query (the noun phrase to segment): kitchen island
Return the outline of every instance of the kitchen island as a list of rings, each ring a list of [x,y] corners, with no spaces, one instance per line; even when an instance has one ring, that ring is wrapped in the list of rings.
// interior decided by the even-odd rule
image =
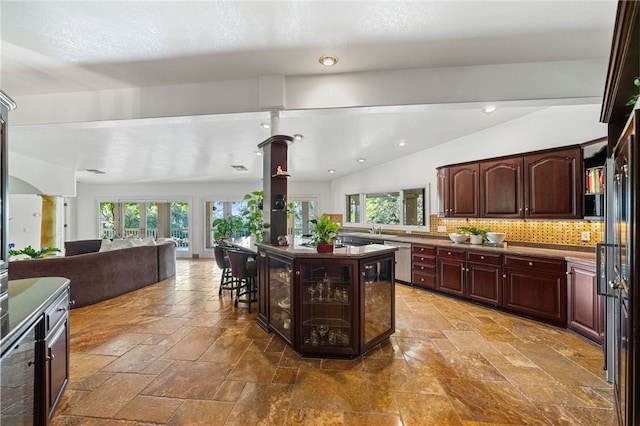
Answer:
[[[359,247],[349,247],[335,248],[334,253],[317,253],[315,248],[297,245],[279,246],[258,243],[258,286],[259,310],[257,322],[264,330],[277,332],[296,352],[304,356],[350,358],[357,357],[388,338],[395,331],[394,254],[397,248],[376,244]]]

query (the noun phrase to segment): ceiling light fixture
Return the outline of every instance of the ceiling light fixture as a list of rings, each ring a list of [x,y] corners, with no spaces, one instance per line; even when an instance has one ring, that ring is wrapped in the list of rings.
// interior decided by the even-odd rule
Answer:
[[[406,142],[403,140],[402,140],[398,142],[398,146],[401,147],[402,147],[406,146]]]
[[[367,160],[364,158],[359,158],[357,161],[361,163],[363,163]]]
[[[338,59],[336,56],[330,55],[324,55],[319,58],[319,62],[323,65],[327,67],[330,67],[338,63]]]
[[[305,137],[301,134],[294,134],[293,136],[294,140],[299,141],[303,139]]]
[[[334,169],[330,169],[329,168],[328,173],[332,174],[336,172],[335,171]]]
[[[263,122],[259,124],[261,125],[260,126],[265,129],[268,129],[272,126],[269,123]]]
[[[262,154],[263,153],[259,150],[255,151],[255,153],[257,156],[261,156]]]
[[[496,107],[492,105],[490,105],[483,108],[482,107],[482,112],[486,114],[490,114],[494,112],[496,109]]]

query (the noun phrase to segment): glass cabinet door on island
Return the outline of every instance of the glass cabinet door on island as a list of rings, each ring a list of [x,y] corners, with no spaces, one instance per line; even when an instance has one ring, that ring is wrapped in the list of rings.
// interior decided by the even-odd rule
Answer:
[[[354,273],[354,263],[345,264],[307,261],[309,262],[300,262],[300,295],[301,303],[299,335],[299,348],[301,352],[320,354],[357,354],[358,345],[354,338],[355,334],[354,325],[356,325],[355,311],[353,301],[358,299],[357,288],[353,283],[358,281],[353,279]]]
[[[376,345],[379,337],[388,332],[393,332],[393,323],[392,300],[394,296],[392,258],[387,257],[374,261],[366,261],[363,265],[362,275],[364,292],[363,301],[364,306],[363,311],[363,321],[362,348],[366,350],[369,345],[375,341]]]
[[[292,316],[293,312],[292,305],[292,284],[293,280],[292,271],[292,261],[269,256],[269,279],[270,283],[269,290],[269,299],[270,303],[269,316],[269,324],[284,338],[291,344],[292,342]]]

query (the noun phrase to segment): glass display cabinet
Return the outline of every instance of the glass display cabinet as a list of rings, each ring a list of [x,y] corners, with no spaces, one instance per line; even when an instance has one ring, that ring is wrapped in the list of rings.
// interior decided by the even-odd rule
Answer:
[[[337,249],[331,254],[318,254],[311,250],[258,244],[260,262],[264,272],[260,275],[259,290],[268,300],[261,304],[257,322],[264,330],[277,332],[295,351],[304,356],[354,358],[387,339],[395,330],[394,270],[395,266],[394,247],[378,245]]]

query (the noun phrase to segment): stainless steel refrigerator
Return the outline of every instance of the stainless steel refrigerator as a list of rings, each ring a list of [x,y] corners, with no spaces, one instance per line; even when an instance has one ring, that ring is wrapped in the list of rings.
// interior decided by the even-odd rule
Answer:
[[[636,228],[639,223],[638,193],[640,189],[639,172],[639,153],[636,129],[640,123],[640,113],[636,109],[631,115],[625,129],[616,144],[611,157],[607,163],[606,207],[605,222],[605,242],[598,247],[599,285],[599,292],[606,296],[606,327],[605,356],[608,379],[613,383],[619,424],[627,426],[640,424],[640,417],[638,411],[640,404],[637,387],[640,382],[638,374],[640,370],[637,364],[640,360],[640,356],[638,352],[640,324],[638,313],[639,305],[638,293],[635,284],[637,280],[637,264],[638,233]]]

